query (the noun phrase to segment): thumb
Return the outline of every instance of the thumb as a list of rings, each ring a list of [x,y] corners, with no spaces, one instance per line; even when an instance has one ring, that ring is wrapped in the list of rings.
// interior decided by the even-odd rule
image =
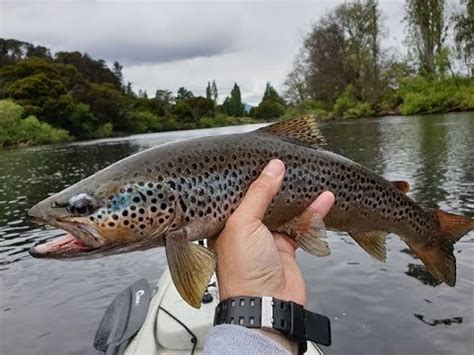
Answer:
[[[277,193],[279,189],[283,179],[285,168],[284,164],[281,160],[275,159],[269,162],[260,175],[250,186],[247,192],[239,206],[234,213],[234,217],[242,223],[255,221],[256,220],[262,220],[268,206],[271,202],[273,198]]]

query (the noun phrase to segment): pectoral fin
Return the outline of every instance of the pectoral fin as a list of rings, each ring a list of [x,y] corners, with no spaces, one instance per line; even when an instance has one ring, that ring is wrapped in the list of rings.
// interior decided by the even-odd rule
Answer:
[[[166,255],[172,279],[179,293],[186,302],[195,308],[200,308],[202,297],[210,281],[211,277],[215,270],[216,264],[215,253],[204,247],[190,242],[183,238],[175,238],[171,236],[166,239]]]
[[[296,241],[297,245],[310,254],[317,256],[325,256],[330,255],[330,250],[326,238],[326,232],[323,218],[309,208],[304,212],[289,222],[289,223],[282,227],[280,231],[285,233],[292,237]]]
[[[385,262],[386,258],[386,250],[385,241],[387,233],[382,231],[369,231],[371,232],[350,233],[351,237],[368,253],[380,261]]]

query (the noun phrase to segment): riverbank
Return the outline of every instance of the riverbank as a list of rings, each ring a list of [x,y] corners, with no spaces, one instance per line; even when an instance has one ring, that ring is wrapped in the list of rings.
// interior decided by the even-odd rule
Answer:
[[[195,122],[189,122],[181,123],[174,120],[164,119],[160,121],[158,130],[151,130],[145,129],[132,132],[120,132],[108,131],[107,127],[97,131],[95,136],[81,139],[71,136],[67,130],[54,127],[46,122],[41,122],[36,116],[30,115],[23,119],[24,111],[23,107],[9,100],[0,100],[0,148],[12,148],[61,143],[82,140],[88,140],[96,138],[122,137],[139,133],[151,133],[173,131],[198,129],[259,123],[263,122],[249,117],[235,117],[218,114],[213,117],[205,117],[201,118]]]
[[[431,80],[421,77],[410,77],[402,79],[398,88],[389,92],[377,105],[358,100],[356,94],[350,87],[335,101],[334,105],[330,105],[317,101],[307,101],[295,106],[288,106],[283,116],[274,118],[273,120],[285,119],[304,114],[311,114],[322,120],[353,119],[357,118],[402,115],[406,116],[439,113],[474,111],[474,78],[453,77],[442,79]],[[25,118],[24,107],[10,100],[0,100],[0,148],[52,144],[71,141],[124,136],[139,133],[149,133],[184,130],[230,126],[257,123],[263,123],[272,120],[264,120],[253,117],[236,117],[217,112],[212,116],[205,116],[192,120],[179,120],[175,115],[166,115],[160,117],[148,111],[142,110],[134,113],[133,130],[116,131],[111,124],[106,123],[84,136],[72,135],[68,130],[56,127],[49,123],[42,121],[33,115],[29,115]],[[77,120],[72,116],[71,121]]]
[[[374,105],[358,99],[356,94],[350,86],[332,105],[318,101],[306,101],[295,107],[289,109],[285,116],[290,117],[297,114],[313,114],[322,120],[363,118],[368,117],[378,117],[399,115],[412,116],[410,115],[474,111],[474,78],[453,77],[444,79],[430,79],[419,77],[408,77],[401,80],[398,88],[391,91]]]

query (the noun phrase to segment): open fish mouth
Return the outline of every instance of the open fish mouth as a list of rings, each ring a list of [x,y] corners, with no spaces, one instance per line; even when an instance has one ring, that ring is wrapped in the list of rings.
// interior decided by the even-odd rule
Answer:
[[[54,239],[54,240],[36,245],[30,248],[29,252],[33,257],[40,258],[67,258],[85,256],[102,249],[103,244],[103,240],[97,237],[89,226],[74,223],[69,225],[63,222],[50,223],[50,224],[68,231],[66,235]],[[41,223],[45,222],[35,221]]]
[[[86,254],[97,249],[88,245],[81,240],[69,233],[64,236],[55,239],[55,240],[37,245],[30,248],[29,252],[32,256],[37,258],[46,257],[52,257],[56,256],[58,257],[77,256]]]

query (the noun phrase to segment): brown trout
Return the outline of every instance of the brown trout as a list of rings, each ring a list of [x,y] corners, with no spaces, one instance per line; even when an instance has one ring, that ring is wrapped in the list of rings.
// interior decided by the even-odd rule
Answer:
[[[89,257],[126,252],[164,246],[172,278],[179,292],[190,305],[198,308],[215,266],[215,253],[191,241],[214,237],[222,230],[228,218],[238,205],[252,181],[256,178],[269,160],[276,158],[283,160],[287,168],[281,190],[272,201],[263,221],[270,230],[284,232],[291,236],[302,249],[311,254],[319,256],[329,255],[330,251],[325,238],[324,228],[346,232],[369,254],[382,261],[386,259],[385,236],[389,233],[397,234],[424,264],[433,276],[454,287],[456,280],[456,268],[452,245],[474,227],[474,219],[421,207],[406,195],[409,185],[403,182],[391,182],[348,159],[321,148],[325,141],[313,118],[305,116],[278,123],[247,133],[198,138],[162,145],[126,158],[40,202],[29,211],[29,215],[35,222],[49,224],[69,232],[66,236],[31,248],[30,252],[33,257],[56,258]],[[337,202],[322,222],[305,210],[316,197],[325,190],[333,191]]]

